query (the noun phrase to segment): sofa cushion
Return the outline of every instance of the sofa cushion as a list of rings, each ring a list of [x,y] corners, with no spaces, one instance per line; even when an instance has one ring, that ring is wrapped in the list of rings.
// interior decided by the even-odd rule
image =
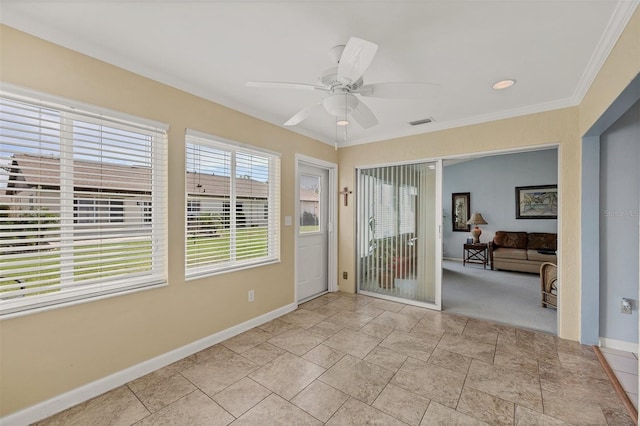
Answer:
[[[528,260],[534,261],[545,262],[557,263],[557,256],[554,254],[541,253],[540,251],[536,250],[527,250],[527,256]]]
[[[529,233],[528,238],[527,249],[532,250],[557,250],[557,234],[553,233]]]
[[[519,249],[527,249],[527,232],[519,232],[497,231],[495,234],[493,242],[496,246],[501,247]]]
[[[527,251],[522,249],[510,248],[498,248],[493,251],[493,255],[494,259],[498,258],[499,259],[510,259],[523,260],[527,260]]]

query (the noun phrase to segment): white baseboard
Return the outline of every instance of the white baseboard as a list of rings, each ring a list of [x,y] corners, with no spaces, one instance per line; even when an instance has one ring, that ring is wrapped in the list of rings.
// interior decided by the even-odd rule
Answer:
[[[638,354],[638,344],[630,342],[601,337],[599,337],[599,346],[601,347],[619,350]]]
[[[234,336],[279,317],[296,309],[298,303],[292,303],[194,342],[163,354],[95,381],[1,418],[0,425],[7,426],[15,426],[28,425],[102,394],[193,354]]]

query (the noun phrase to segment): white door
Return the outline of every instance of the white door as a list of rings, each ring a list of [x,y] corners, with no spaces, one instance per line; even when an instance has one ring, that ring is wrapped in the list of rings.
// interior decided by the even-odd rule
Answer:
[[[297,300],[301,302],[328,291],[328,182],[329,170],[303,163],[300,163],[298,169],[299,194],[298,237],[296,263],[297,261]]]

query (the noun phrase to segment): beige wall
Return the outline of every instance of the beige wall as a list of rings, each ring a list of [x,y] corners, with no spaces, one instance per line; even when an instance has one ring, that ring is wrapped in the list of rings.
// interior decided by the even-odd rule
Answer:
[[[293,216],[295,211],[295,152],[332,162],[338,162],[334,148],[85,56],[3,26],[0,30],[0,77],[2,81],[159,121],[169,124],[169,235],[169,286],[161,288],[21,317],[0,322],[0,417],[32,405],[286,305],[294,302],[294,228],[282,225],[281,263],[189,282],[184,281],[184,150],[185,127],[279,152],[282,156],[281,214]],[[247,292],[255,288],[255,303],[247,304]]]
[[[282,263],[186,283],[183,278],[183,237],[184,209],[181,201],[170,203],[169,254],[169,286],[0,322],[0,416],[22,409],[293,302],[294,274],[293,227],[282,227]],[[184,131],[186,127],[282,152],[282,215],[294,215],[294,152],[334,162],[339,160],[333,148],[169,87],[8,28],[0,26],[0,80],[170,124],[169,197],[173,200],[184,200]],[[637,11],[582,104],[576,107],[339,150],[340,187],[354,188],[354,166],[448,156],[456,154],[557,143],[559,148],[561,210],[559,227],[562,258],[560,273],[561,281],[560,336],[576,340],[580,334],[580,219],[579,215],[581,136],[640,70],[640,11]],[[340,205],[339,272],[348,271],[354,278],[354,202],[347,207]],[[340,283],[340,290],[354,291],[353,278]],[[248,305],[245,294],[254,287],[257,301]]]

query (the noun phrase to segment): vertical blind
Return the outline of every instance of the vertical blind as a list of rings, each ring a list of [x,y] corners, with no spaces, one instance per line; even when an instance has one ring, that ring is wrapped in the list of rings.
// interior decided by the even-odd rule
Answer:
[[[212,136],[189,130],[186,136],[186,249],[185,270],[188,278],[279,260],[279,156],[253,148],[220,140]]]
[[[0,103],[0,308],[4,314],[165,282],[166,127],[131,117],[113,116],[68,104],[61,100],[53,101],[2,92]]]
[[[435,183],[433,165],[423,163],[360,169],[358,175],[357,216],[358,286],[362,290],[423,302],[433,302],[434,269],[431,263],[434,256],[435,237],[432,230],[435,229],[435,218],[426,213],[433,210],[435,192],[434,187]]]

